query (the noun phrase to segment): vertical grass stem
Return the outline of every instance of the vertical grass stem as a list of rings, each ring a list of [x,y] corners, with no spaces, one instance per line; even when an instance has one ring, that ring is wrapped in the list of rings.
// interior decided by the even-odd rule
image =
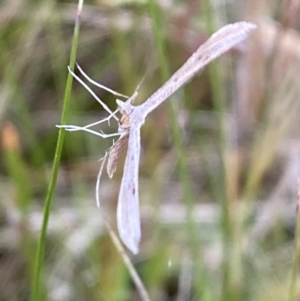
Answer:
[[[56,149],[54,157],[52,172],[49,184],[45,202],[42,225],[39,239],[37,249],[35,265],[34,274],[31,293],[31,301],[39,301],[41,281],[41,276],[46,240],[47,229],[51,206],[53,198],[54,190],[56,185],[60,161],[64,138],[65,136],[65,129],[61,128],[59,131]],[[75,65],[78,42],[80,28],[80,24],[81,16],[83,5],[84,0],[79,0],[78,5],[76,16],[74,31],[73,35],[70,59],[69,64],[72,71]],[[66,124],[67,119],[68,115],[71,92],[72,86],[73,78],[69,72],[68,75],[63,104],[61,120],[61,124]]]

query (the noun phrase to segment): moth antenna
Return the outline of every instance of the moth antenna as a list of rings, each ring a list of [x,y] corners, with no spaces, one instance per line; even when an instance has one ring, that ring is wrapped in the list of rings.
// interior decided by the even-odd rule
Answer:
[[[83,131],[88,132],[97,136],[100,136],[102,138],[107,138],[112,137],[119,136],[122,134],[120,133],[105,134],[105,133],[101,131],[99,132],[92,130],[88,128],[72,125],[56,125],[57,128],[63,128],[67,131]]]
[[[148,75],[152,69],[148,69],[143,76],[136,87],[133,94],[127,101],[128,103],[133,104],[135,99],[138,94],[138,91]]]
[[[135,91],[133,94],[125,103],[131,104],[135,102],[134,101],[138,94],[138,91]],[[123,101],[118,99],[116,101],[118,104],[118,101]]]

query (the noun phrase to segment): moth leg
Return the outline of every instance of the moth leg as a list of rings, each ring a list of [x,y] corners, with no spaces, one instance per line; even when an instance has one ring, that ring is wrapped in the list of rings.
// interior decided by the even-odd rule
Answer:
[[[97,97],[97,96],[80,78],[71,70],[69,66],[68,65],[68,69],[71,75],[87,90],[98,102],[98,103],[102,105],[102,106],[112,117],[118,121],[118,119],[115,115],[103,101]]]
[[[117,92],[97,82],[91,79],[81,68],[77,63],[76,65],[77,67],[80,72],[88,81],[94,85],[107,91],[116,96],[124,97],[125,98],[129,98],[129,97],[123,94]]]
[[[72,125],[56,125],[57,128],[63,128],[68,131],[84,131],[88,132],[97,136],[99,136],[103,138],[107,138],[111,137],[120,136],[121,134],[122,133],[118,133],[106,134],[102,132],[103,131],[98,132],[85,127],[83,127]]]
[[[109,152],[106,152],[103,158],[100,159],[100,161],[102,160],[97,178],[96,186],[95,190],[95,194],[96,202],[98,208],[100,207],[99,190],[100,186],[100,182],[104,167],[108,156]]]

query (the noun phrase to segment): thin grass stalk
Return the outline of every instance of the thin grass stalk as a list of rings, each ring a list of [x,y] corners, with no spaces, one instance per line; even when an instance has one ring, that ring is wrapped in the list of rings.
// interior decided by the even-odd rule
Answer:
[[[32,285],[31,298],[32,301],[39,301],[40,292],[41,274],[46,241],[46,236],[48,223],[52,201],[57,179],[61,155],[65,135],[65,131],[62,127],[59,132],[56,149],[54,157],[52,172],[49,184],[45,202],[45,206],[44,208],[42,226],[38,243],[35,266],[34,276]],[[71,52],[69,65],[72,71],[74,69],[76,58],[77,51],[81,17],[83,4],[84,0],[79,0],[78,5],[73,36]],[[68,115],[70,99],[72,87],[73,78],[70,73],[68,75],[64,98],[63,105],[61,120],[61,124],[66,124]]]
[[[199,147],[200,154],[202,155],[203,165],[203,169],[205,173],[205,178],[207,176],[208,186],[212,194],[212,198],[216,199],[220,198],[219,186],[215,178],[215,169],[213,168],[211,163],[207,156],[210,154],[207,145],[209,145],[209,141],[206,137],[205,129],[199,129],[197,142]],[[206,283],[207,287],[205,297],[204,295],[203,300],[218,300],[217,297],[219,296],[214,283],[212,283],[210,278],[206,276]],[[200,257],[201,255],[202,246],[203,244],[199,238]],[[191,124],[194,129],[195,118],[191,118]],[[203,266],[202,270],[205,270],[205,266]],[[201,276],[204,277],[204,275]]]
[[[226,192],[227,175],[226,168],[226,136],[225,131],[226,127],[224,118],[225,114],[225,105],[224,98],[222,95],[222,86],[221,81],[216,63],[212,62],[208,67],[212,86],[212,93],[214,105],[216,110],[219,133],[219,149],[221,157],[221,173],[223,180],[220,182],[218,190],[220,190],[224,193],[218,194],[219,198],[218,201],[222,208],[221,223],[221,227],[223,242],[223,264],[222,269],[223,279],[221,300],[236,300],[238,297],[233,289],[231,290],[232,267],[234,258],[232,258],[233,254],[232,250],[233,236],[233,229],[231,228],[230,213],[230,206],[227,193]],[[215,29],[214,27],[213,12],[210,0],[200,1],[203,5],[206,26],[209,34],[213,33]]]
[[[109,223],[110,222],[105,221],[105,225],[111,239],[122,259],[127,269],[130,274],[131,278],[135,285],[140,295],[142,301],[151,301],[150,297],[143,283],[129,257],[125,251],[120,240],[111,227]]]
[[[180,128],[177,122],[177,117],[178,113],[175,104],[171,101],[168,102],[169,115],[171,122],[171,129],[174,141],[176,154],[177,154],[179,169],[179,174],[183,189],[183,197],[185,201],[187,212],[187,223],[188,231],[192,247],[192,261],[193,259],[196,275],[196,279],[199,280],[199,285],[195,287],[201,287],[201,292],[198,296],[199,299],[204,300],[206,286],[205,285],[205,276],[200,269],[200,262],[199,257],[200,253],[199,236],[197,232],[197,226],[193,218],[192,212],[194,207],[192,190],[188,173],[187,163],[185,158],[184,149]],[[167,56],[163,40],[164,40],[162,28],[163,28],[158,8],[155,0],[149,0],[148,3],[150,8],[150,12],[153,22],[153,26],[157,49],[160,68],[162,75],[162,77],[165,81],[171,76],[167,62]]]
[[[289,294],[287,299],[288,301],[292,301],[296,300],[297,282],[299,266],[300,248],[299,238],[300,236],[300,182],[298,179],[298,189],[297,198],[296,219],[296,225],[294,243],[293,265],[292,266],[291,281],[289,290]]]
[[[3,84],[9,92],[4,99],[13,99],[12,105],[12,109],[18,118],[18,123],[22,125],[22,139],[25,139],[32,147],[32,152],[30,155],[30,159],[32,163],[39,171],[39,179],[42,186],[46,188],[46,175],[43,166],[45,160],[42,148],[38,143],[35,134],[35,129],[30,116],[26,102],[20,88],[18,76],[20,73],[20,66],[16,63],[11,50],[7,46],[7,44],[1,35],[0,40],[0,45],[2,60],[5,64],[6,68],[4,69]],[[18,192],[16,196],[17,200],[15,204],[17,209],[21,214],[21,223],[26,230],[23,234],[22,243],[25,261],[26,261],[26,268],[28,272],[29,280],[33,278],[35,262],[33,251],[35,247],[34,240],[31,234],[28,230],[27,224],[28,220],[29,207],[32,201],[32,191],[29,184],[28,172],[21,156],[16,150],[4,150],[4,157],[7,168],[10,175],[15,182],[15,185]],[[15,135],[9,132],[10,140]]]

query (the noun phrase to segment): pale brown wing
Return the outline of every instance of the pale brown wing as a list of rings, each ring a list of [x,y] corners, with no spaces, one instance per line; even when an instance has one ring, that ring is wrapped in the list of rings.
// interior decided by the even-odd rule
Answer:
[[[127,149],[128,143],[129,133],[124,133],[112,147],[109,153],[107,165],[107,173],[110,179],[111,178],[112,178],[116,170],[117,164],[120,157],[124,151],[125,150]]]
[[[233,24],[229,24],[223,27],[215,33],[193,53],[193,54],[184,64],[180,69],[175,72],[171,78],[142,104],[140,106],[145,116],[146,116],[193,77],[198,71],[210,62],[234,46],[247,38],[251,31],[255,29],[257,25],[247,22],[238,22]]]
[[[140,126],[135,124],[131,124],[129,136],[127,156],[125,162],[123,175],[119,194],[117,212],[117,224],[120,236],[125,245],[136,255],[138,252],[141,235],[141,228],[140,221],[138,179],[139,168],[140,152],[141,147],[140,144]]]

